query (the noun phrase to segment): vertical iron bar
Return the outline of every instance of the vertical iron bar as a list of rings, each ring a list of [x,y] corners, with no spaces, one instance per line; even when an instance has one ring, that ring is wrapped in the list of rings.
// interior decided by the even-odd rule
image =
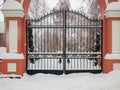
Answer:
[[[70,30],[70,55],[73,50],[72,49],[72,40],[73,42],[72,37],[72,27]],[[71,22],[70,20],[71,23],[71,27],[72,25],[72,20],[73,18],[72,13],[70,13],[72,17]]]
[[[89,29],[89,36],[90,44],[90,48],[92,48],[91,43],[92,43],[91,32],[92,31],[90,27]],[[92,53],[92,50],[90,50],[90,53]],[[92,25],[91,21],[89,24]]]
[[[101,49],[101,61],[100,59],[101,65],[101,69],[103,72],[103,20],[98,21],[100,22],[101,29],[100,30],[101,36],[100,34],[101,38],[100,36],[101,43],[101,47],[100,45]]]
[[[36,28],[33,28],[33,33],[35,30],[35,54],[37,50],[36,51],[37,46],[37,42],[36,37],[37,37]],[[31,65],[31,68],[34,69],[35,69],[35,61],[34,63],[35,57],[31,58],[33,59],[34,64]],[[33,24],[34,26],[34,21]],[[36,21],[35,24],[36,26]],[[33,52],[32,51],[32,53],[33,53]]]
[[[52,52],[51,39],[51,30],[52,30],[50,27],[49,32],[50,34],[49,33],[50,37],[49,39],[48,37],[49,41],[49,43],[50,47],[49,45],[50,49],[49,48],[50,52]],[[52,16],[51,14],[50,19],[50,26],[51,27],[52,19],[51,20]],[[52,66],[51,63],[51,58],[50,60],[50,70]],[[50,13],[51,13],[51,12],[50,11]]]
[[[63,55],[61,55],[63,52],[62,48],[63,46],[62,47],[63,42],[62,38],[63,40],[62,35],[62,31],[64,31],[60,29],[62,28],[59,29],[60,35],[60,42],[59,40],[60,47],[59,45],[60,50],[61,60],[63,59]],[[62,19],[63,20],[62,10],[60,10],[60,26],[64,26],[63,25]],[[59,69],[61,69],[62,64],[58,65],[60,66]]]
[[[42,35],[43,37],[42,31],[43,33],[43,29],[42,27],[40,32],[41,32],[41,43],[40,41],[41,47],[41,55],[43,51],[42,52],[43,45],[42,47],[43,43],[43,40]],[[42,70],[43,62],[43,58],[41,58],[41,68]],[[43,22],[41,20],[41,27],[43,24]],[[42,54],[42,56],[43,56],[43,55]]]
[[[40,51],[40,36],[39,38],[40,35],[39,34],[40,30],[39,29],[41,28],[38,28],[38,55]],[[40,26],[40,22],[38,22],[39,27]]]
[[[63,10],[63,73],[67,72],[66,71],[66,10]]]
[[[80,54],[82,51],[82,28],[80,28]],[[82,26],[83,20],[82,21],[82,16],[80,16],[81,20],[80,24],[81,22],[81,26]]]
[[[67,44],[66,48],[68,50],[66,50],[69,57],[70,51],[70,41],[69,43],[70,38],[69,40],[70,36],[69,32],[70,28],[67,28],[67,35],[66,33],[67,40]],[[70,26],[70,16],[72,16],[68,14],[70,14],[68,10],[67,17],[67,26]],[[69,63],[67,63],[67,69],[69,69]]]
[[[46,44],[47,52],[49,52],[49,47],[48,49],[49,41],[49,33],[48,32],[49,28],[47,28],[47,34],[46,38],[47,46]],[[49,16],[47,19],[47,27],[48,25],[48,20]],[[48,13],[47,14],[48,16]]]
[[[76,51],[78,54],[78,48],[79,50],[78,46],[79,42],[78,41],[78,37],[79,27],[77,30],[77,41],[76,39],[77,45],[77,51]],[[79,20],[79,16],[77,14],[77,21],[76,22],[78,23],[77,26],[79,26]]]
[[[90,44],[89,37],[89,30],[90,32],[89,28],[86,29],[87,35],[87,41],[86,39],[87,43],[87,51],[85,52],[89,53]],[[89,68],[89,62],[87,58],[86,63],[86,68]],[[87,23],[87,27],[89,25],[88,21]]]
[[[37,40],[37,35],[36,28],[32,29],[35,31],[35,54],[37,50],[36,51],[37,45],[38,44],[36,44],[37,42],[36,38]],[[35,26],[36,24],[38,22],[35,22]]]
[[[28,68],[28,63],[29,65],[28,60],[28,20],[26,20],[26,71]]]
[[[45,37],[46,33],[45,32],[46,28],[45,27],[45,19],[44,22],[44,28],[43,32],[44,38],[44,46],[43,44],[44,48],[44,54],[46,52],[45,47],[46,46]],[[44,61],[45,61],[45,60],[44,59]]]
[[[43,27],[44,25],[43,29],[43,33],[44,37],[43,35],[44,40],[43,38],[44,42],[44,46],[43,44],[44,47],[44,56],[46,52],[45,51],[46,51],[45,48],[46,45],[45,40],[45,33],[46,35],[45,30],[46,30],[45,25],[45,20],[44,18]],[[44,58],[44,70],[45,68],[46,63],[45,62],[46,58]]]
[[[40,33],[41,31],[41,43],[40,41],[41,47],[41,54],[42,52],[42,47],[43,49],[42,44],[43,44],[42,40],[42,36],[43,34],[42,33],[43,29],[42,27]],[[41,27],[42,25],[42,20],[41,22]],[[41,63],[42,63],[42,62],[41,61]]]
[[[93,35],[93,45],[92,43],[93,47],[92,45],[93,48],[93,54],[94,54],[96,53],[96,50],[94,50],[96,48],[94,48],[97,42],[96,41],[97,37],[96,36],[97,28],[94,28],[92,29],[93,33],[92,31]],[[96,56],[93,55],[93,63],[92,68],[94,68],[95,60],[94,56],[95,57]],[[95,24],[92,25],[96,26],[96,22],[92,22]]]

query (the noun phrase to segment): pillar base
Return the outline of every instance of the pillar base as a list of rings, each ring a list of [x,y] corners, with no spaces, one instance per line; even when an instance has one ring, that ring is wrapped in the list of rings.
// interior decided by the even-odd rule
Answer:
[[[25,59],[3,59],[1,63],[0,61],[0,72],[3,74],[10,74],[23,75],[23,74],[25,71]]]
[[[103,62],[103,72],[105,73],[109,73],[111,71],[116,70],[120,70],[120,54],[106,54],[105,58]]]

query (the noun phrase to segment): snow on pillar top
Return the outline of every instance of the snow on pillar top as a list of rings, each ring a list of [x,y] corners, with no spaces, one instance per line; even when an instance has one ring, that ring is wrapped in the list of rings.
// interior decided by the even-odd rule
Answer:
[[[24,10],[21,4],[15,0],[7,0],[1,10],[5,17],[19,17],[23,18],[24,14]]]
[[[120,2],[111,2],[113,3],[109,3],[107,6],[106,11],[105,9],[105,14],[106,18],[113,17],[120,17]]]

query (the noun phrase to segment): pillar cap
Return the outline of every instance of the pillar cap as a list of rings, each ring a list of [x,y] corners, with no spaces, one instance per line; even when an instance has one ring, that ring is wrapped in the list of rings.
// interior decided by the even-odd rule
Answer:
[[[25,14],[24,11],[23,7],[22,6],[18,1],[14,0],[7,0],[1,10],[5,17],[19,17],[23,18]]]
[[[104,14],[106,17],[106,18],[113,17],[120,17],[120,2],[113,2],[108,4]]]

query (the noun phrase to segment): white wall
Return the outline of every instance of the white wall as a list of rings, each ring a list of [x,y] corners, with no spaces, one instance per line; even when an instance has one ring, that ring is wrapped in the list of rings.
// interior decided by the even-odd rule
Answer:
[[[120,21],[112,21],[112,51],[113,53],[117,53],[120,52]]]
[[[2,6],[0,6],[0,33],[5,33],[4,26],[4,16],[1,11]],[[3,0],[0,0],[0,5],[3,4]]]
[[[4,17],[1,11],[2,6],[0,6],[0,21],[4,21]],[[3,4],[3,0],[0,0],[0,5]]]
[[[4,26],[5,28],[4,22],[2,21],[0,21],[0,33],[5,33]]]

